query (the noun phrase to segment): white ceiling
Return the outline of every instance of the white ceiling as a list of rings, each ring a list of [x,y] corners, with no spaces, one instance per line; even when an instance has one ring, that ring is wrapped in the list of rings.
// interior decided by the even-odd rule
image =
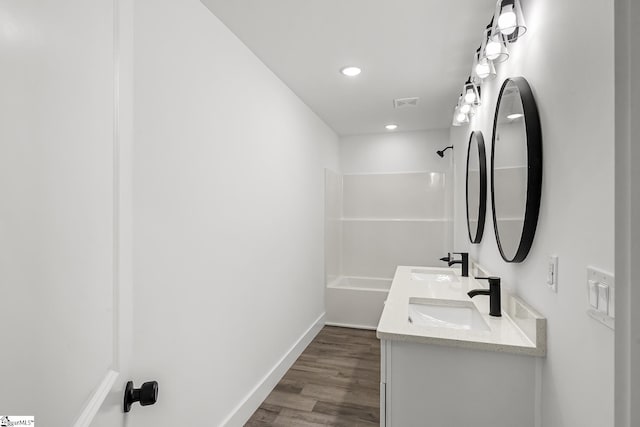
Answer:
[[[451,123],[452,111],[463,84],[471,70],[473,55],[481,40],[482,31],[490,19],[496,0],[201,0],[205,5],[227,26],[283,81],[338,134],[344,135],[385,132],[384,124],[397,123],[402,131],[447,128]],[[393,109],[393,99],[420,96],[418,107]],[[356,65],[364,70],[360,76],[353,78],[343,77],[338,70],[347,65]]]

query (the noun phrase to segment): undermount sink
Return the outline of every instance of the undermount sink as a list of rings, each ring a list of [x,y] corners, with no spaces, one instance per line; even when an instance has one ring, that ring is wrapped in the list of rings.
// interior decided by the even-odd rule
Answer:
[[[417,326],[436,327],[464,330],[489,331],[490,329],[480,313],[472,302],[449,300],[427,300],[411,298],[409,302],[408,318],[409,322]]]
[[[459,280],[455,274],[450,271],[446,270],[439,270],[417,269],[411,269],[411,280],[418,281],[424,281],[444,283],[458,283]]]

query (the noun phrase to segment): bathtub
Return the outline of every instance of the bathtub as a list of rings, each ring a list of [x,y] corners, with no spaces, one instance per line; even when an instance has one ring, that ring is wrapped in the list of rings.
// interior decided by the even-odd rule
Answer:
[[[376,330],[388,292],[393,279],[341,276],[327,285],[325,296],[326,312],[326,324],[329,325]]]

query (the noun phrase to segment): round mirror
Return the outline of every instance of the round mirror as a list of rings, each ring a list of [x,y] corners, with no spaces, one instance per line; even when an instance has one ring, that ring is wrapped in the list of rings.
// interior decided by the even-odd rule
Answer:
[[[523,77],[506,79],[502,86],[495,113],[492,144],[491,177],[492,206],[495,235],[501,255],[506,262],[522,262],[526,257],[532,245],[537,224],[540,204],[542,176],[542,154],[541,131],[538,110],[530,86]]]
[[[487,176],[485,146],[483,135],[481,131],[475,131],[471,133],[468,146],[466,177],[466,191],[467,223],[470,242],[476,244],[481,242],[483,234],[485,221],[486,207]]]

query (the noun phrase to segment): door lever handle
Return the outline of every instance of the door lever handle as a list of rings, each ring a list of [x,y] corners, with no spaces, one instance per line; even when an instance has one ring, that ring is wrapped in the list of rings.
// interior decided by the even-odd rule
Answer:
[[[141,407],[155,404],[157,400],[158,390],[158,385],[157,381],[144,382],[141,387],[137,389],[135,389],[132,381],[128,381],[125,388],[124,399],[124,411],[125,413],[129,412],[133,403],[140,402]]]

